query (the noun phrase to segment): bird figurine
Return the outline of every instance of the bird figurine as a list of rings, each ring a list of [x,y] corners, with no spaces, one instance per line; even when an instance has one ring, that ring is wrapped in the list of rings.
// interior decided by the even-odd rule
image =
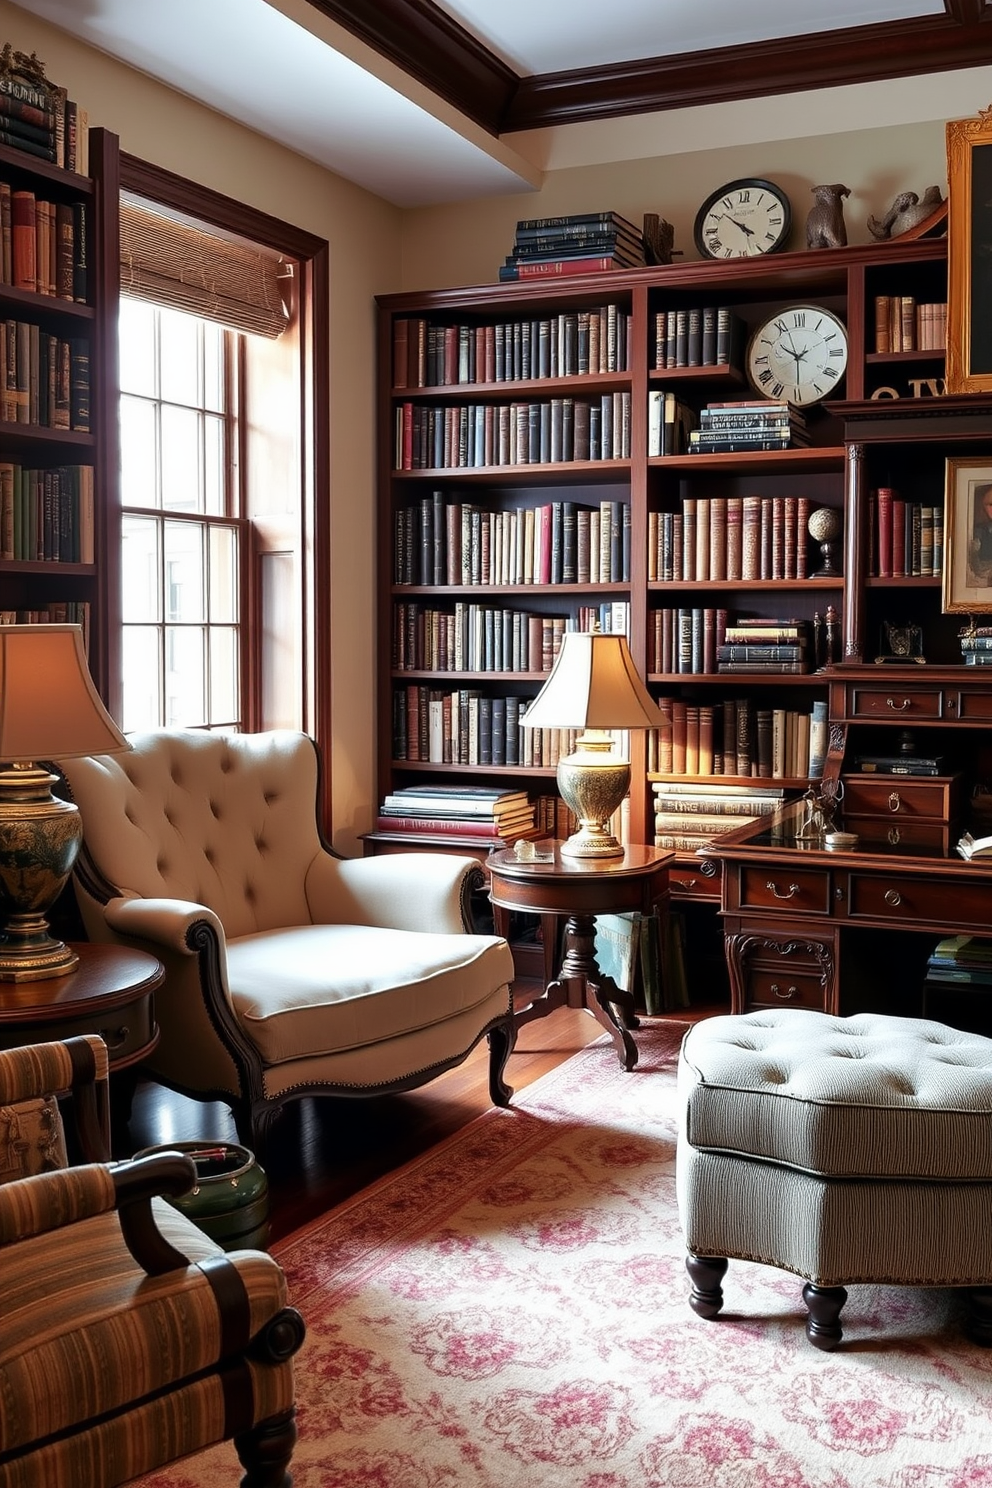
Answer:
[[[850,196],[850,189],[839,183],[818,185],[811,188],[815,201],[806,221],[806,239],[808,248],[830,248],[846,246],[847,234],[843,214],[843,198]]]
[[[899,193],[894,199],[888,211],[881,220],[871,215],[867,218],[867,226],[873,237],[880,240],[892,239],[905,233],[930,217],[944,203],[939,185],[926,188],[922,199],[913,191]]]

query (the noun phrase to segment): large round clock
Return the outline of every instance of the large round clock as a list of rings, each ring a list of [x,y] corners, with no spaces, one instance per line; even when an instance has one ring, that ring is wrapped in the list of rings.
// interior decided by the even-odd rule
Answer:
[[[847,332],[842,322],[830,310],[814,305],[798,305],[781,309],[761,323],[751,335],[746,354],[746,371],[752,387],[762,396],[786,401],[802,406],[813,404],[834,392],[846,369],[848,354]]]
[[[785,192],[773,183],[758,177],[732,181],[711,194],[701,206],[696,216],[693,230],[696,247],[702,256],[715,259],[746,258],[780,250],[787,240],[791,225],[791,207]]]

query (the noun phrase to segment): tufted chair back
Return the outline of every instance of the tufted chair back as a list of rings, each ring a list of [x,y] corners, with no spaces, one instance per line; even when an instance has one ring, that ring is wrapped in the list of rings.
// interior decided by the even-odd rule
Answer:
[[[225,736],[190,729],[131,735],[131,752],[65,763],[65,772],[84,821],[87,854],[98,870],[124,896],[186,900],[207,906],[218,916],[229,939],[311,921],[305,888],[308,869],[324,853],[315,818],[318,764],[314,745],[307,736],[289,731]]]

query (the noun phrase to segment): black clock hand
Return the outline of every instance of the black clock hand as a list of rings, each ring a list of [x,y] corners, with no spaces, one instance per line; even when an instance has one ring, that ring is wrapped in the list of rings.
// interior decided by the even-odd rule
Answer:
[[[754,230],[750,228],[745,224],[728,216],[728,220],[748,236],[754,236]]]

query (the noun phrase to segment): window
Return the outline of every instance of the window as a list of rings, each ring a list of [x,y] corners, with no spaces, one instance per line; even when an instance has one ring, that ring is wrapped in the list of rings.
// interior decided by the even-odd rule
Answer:
[[[138,300],[122,297],[119,322],[121,463],[121,597],[123,726],[126,731],[185,725],[230,730],[243,727],[241,674],[242,624],[240,565],[245,541],[236,420],[236,334],[206,320]]]
[[[121,471],[108,471],[108,560],[105,564],[109,698],[124,727],[196,726],[219,730],[295,727],[309,731],[326,757],[330,743],[329,506],[327,241],[122,152],[120,158],[121,204],[120,401]],[[330,770],[322,776],[322,820],[330,821]]]

